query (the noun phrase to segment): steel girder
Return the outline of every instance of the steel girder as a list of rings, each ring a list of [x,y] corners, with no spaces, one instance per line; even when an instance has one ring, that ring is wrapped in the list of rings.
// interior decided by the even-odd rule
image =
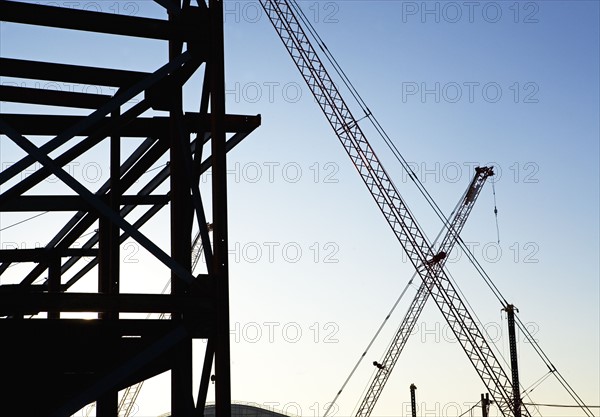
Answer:
[[[216,367],[216,415],[230,415],[229,327],[228,304],[226,153],[260,125],[260,116],[226,115],[223,59],[222,2],[214,0],[191,5],[189,1],[156,1],[167,18],[150,18],[2,0],[0,4],[0,22],[68,30],[72,33],[85,32],[162,41],[168,51],[163,66],[140,71],[17,58],[0,55],[0,76],[13,80],[38,80],[114,87],[114,95],[32,88],[18,82],[0,83],[0,102],[17,103],[24,112],[3,112],[0,108],[0,144],[12,144],[24,151],[18,159],[0,172],[0,215],[46,211],[44,229],[54,230],[53,235],[42,248],[21,247],[0,249],[0,330],[4,343],[0,344],[0,360],[18,366],[4,367],[0,380],[0,395],[6,415],[67,416],[96,400],[98,417],[118,416],[118,391],[163,372],[171,371],[171,410],[173,417],[202,415],[213,359]],[[147,294],[143,287],[146,271],[132,273],[140,283],[140,292],[121,292],[123,243],[133,241],[162,264],[164,278],[171,281],[171,294]],[[75,177],[66,166],[98,149],[100,145],[109,149],[105,163],[109,175],[101,186],[93,189]],[[193,403],[191,339],[204,337],[208,342],[198,401]],[[198,93],[199,112],[184,111],[183,90],[196,72],[204,77],[203,89]],[[198,227],[206,258],[206,270],[198,274],[191,270],[192,228]],[[145,230],[147,223],[166,211],[170,224],[159,241]],[[171,320],[124,319],[126,313],[169,313]],[[211,168],[211,190],[200,192],[199,179]],[[66,313],[93,313],[96,319],[65,318]],[[73,292],[73,286],[91,283],[92,292]],[[62,187],[48,191],[47,179],[55,177]],[[62,212],[73,212],[69,221],[57,216]],[[209,212],[213,242],[209,238]],[[10,268],[19,262],[17,274]],[[1,42],[12,42],[7,35]]]

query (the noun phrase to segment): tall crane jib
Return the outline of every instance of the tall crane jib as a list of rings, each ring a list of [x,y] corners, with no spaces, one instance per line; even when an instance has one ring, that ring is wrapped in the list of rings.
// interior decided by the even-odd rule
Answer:
[[[431,262],[437,254],[431,246],[410,212],[404,201],[367,140],[357,120],[353,115],[316,52],[299,21],[289,1],[279,0],[261,0],[262,6],[323,112],[383,214],[452,330],[503,415],[513,416],[512,384],[488,343],[481,329],[468,310],[443,268],[443,262]],[[368,416],[373,408],[369,405],[360,416]],[[524,406],[523,415],[529,415]]]
[[[427,283],[423,281],[419,287],[416,294],[411,303],[381,362],[382,367],[377,370],[359,405],[356,415],[366,417],[370,415],[390,375],[398,360],[403,349],[412,333],[429,296],[432,282]],[[495,174],[492,167],[476,167],[474,177],[465,193],[461,198],[446,228],[446,233],[443,238],[436,255],[439,268],[443,266],[448,258],[445,254],[450,254],[483,187],[487,179]]]

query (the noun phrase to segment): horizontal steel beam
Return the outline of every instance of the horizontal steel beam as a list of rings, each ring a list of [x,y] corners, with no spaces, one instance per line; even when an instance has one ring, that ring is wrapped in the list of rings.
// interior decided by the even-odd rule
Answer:
[[[44,346],[50,345],[58,350],[69,351],[76,347],[105,339],[105,341],[111,341],[116,338],[126,339],[130,336],[140,336],[155,339],[181,325],[181,322],[176,322],[172,320],[158,319],[137,319],[107,320],[71,319],[49,320],[22,320],[2,319],[0,323],[0,332],[3,336],[3,340],[17,340],[31,342],[23,345],[23,350],[39,350],[40,343]],[[0,347],[0,355],[3,355],[7,351],[13,351],[16,344],[2,343]],[[73,355],[94,357],[93,352],[77,350]],[[207,316],[203,327],[204,333],[210,326],[211,316]],[[100,350],[105,349],[100,342],[99,346],[92,344],[89,350]],[[10,356],[0,356],[4,358],[10,358]]]
[[[0,118],[23,135],[53,136],[83,120],[86,116],[44,115],[0,114]],[[111,133],[123,137],[134,137],[163,136],[168,133],[169,125],[169,117],[155,117],[153,118],[139,118],[116,130]],[[240,115],[226,115],[225,120],[226,131],[230,133],[245,132],[251,132],[261,124],[261,115],[252,116]],[[201,115],[197,113],[185,113],[184,124],[189,133],[203,133],[210,132],[211,115]],[[81,132],[81,135],[90,135],[99,129],[99,126],[92,126]],[[106,123],[110,121],[110,117],[106,117]],[[5,134],[0,127],[0,134]]]
[[[5,85],[0,85],[0,101],[56,106],[75,108],[97,109],[108,102],[112,97],[107,95],[62,91],[58,91],[50,89],[21,87]]]
[[[93,85],[120,87],[128,87],[151,75],[149,73],[125,70],[102,68],[26,60],[7,58],[0,58],[0,76],[29,79],[63,82],[72,84]]]
[[[197,316],[211,313],[213,304],[208,294],[201,296],[186,295],[182,296],[151,294],[109,294],[87,293],[42,293],[36,292],[28,293],[20,290],[14,291],[0,291],[0,316],[23,314],[36,314],[42,312],[93,312],[150,313],[192,313]]]
[[[98,254],[98,250],[93,248],[70,248],[59,251],[58,250],[41,248],[37,248],[33,249],[4,249],[0,250],[0,262],[27,262],[46,263],[58,257],[70,257],[74,256],[79,257],[96,257]]]
[[[173,25],[169,21],[157,19],[81,10],[27,3],[1,0],[0,5],[0,21],[84,31],[162,40],[194,40],[198,38],[198,32],[206,31],[207,13],[201,13],[205,9],[196,8],[195,19],[195,27],[189,24],[181,25]]]
[[[90,206],[79,196],[18,196],[0,205],[0,212],[59,211],[85,211],[90,210]],[[169,203],[169,195],[126,195],[121,197],[120,201],[120,205],[165,205]],[[104,199],[108,202],[108,196]]]

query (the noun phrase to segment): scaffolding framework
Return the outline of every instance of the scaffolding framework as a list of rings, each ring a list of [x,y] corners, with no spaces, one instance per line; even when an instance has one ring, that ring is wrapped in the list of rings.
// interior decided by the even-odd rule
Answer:
[[[231,408],[230,382],[226,154],[260,125],[260,116],[230,115],[225,112],[223,28],[222,2],[217,0],[200,1],[194,6],[188,1],[156,0],[167,18],[161,19],[0,0],[0,22],[68,30],[69,35],[84,32],[164,42],[165,64],[149,72],[12,58],[0,54],[0,77],[22,80],[38,80],[113,87],[114,95],[32,88],[18,83],[0,83],[0,102],[17,103],[28,112],[0,114],[0,141],[20,147],[23,157],[0,172],[0,215],[47,211],[46,217],[71,215],[67,223],[59,221],[53,236],[43,247],[0,249],[0,358],[3,362],[0,391],[5,415],[68,417],[95,400],[99,417],[118,417],[118,391],[166,371],[171,373],[171,413],[173,417],[203,416],[210,379],[214,380],[216,416],[229,417]],[[165,267],[164,281],[170,280],[172,290],[167,295],[121,290],[123,243],[133,241]],[[93,190],[65,169],[68,164],[90,152],[101,143],[108,148],[108,180]],[[208,339],[198,392],[192,392],[192,339]],[[198,112],[184,112],[183,90],[195,73],[202,77]],[[201,237],[207,269],[196,275],[191,268],[194,224]],[[158,242],[144,228],[160,213],[167,213],[169,224],[164,226],[164,241]],[[42,183],[52,175],[69,191],[58,194],[38,192]],[[170,320],[124,318],[128,313],[170,313]],[[15,283],[2,280],[16,262],[23,273]],[[88,293],[72,291],[78,282],[91,279],[96,290]],[[200,175],[210,170],[210,191],[200,191]],[[70,313],[93,313],[95,319],[71,318]],[[139,280],[142,289],[146,271],[127,278]],[[157,170],[148,171],[166,157],[169,162]],[[123,149],[124,143],[138,145],[126,155]]]

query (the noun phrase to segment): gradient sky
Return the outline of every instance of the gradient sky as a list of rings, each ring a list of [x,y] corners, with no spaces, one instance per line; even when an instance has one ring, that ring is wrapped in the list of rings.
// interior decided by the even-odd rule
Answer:
[[[491,180],[485,186],[462,235],[506,299],[517,306],[521,318],[559,371],[588,405],[600,405],[599,172],[599,3],[595,1],[452,2],[362,1],[301,1],[301,6],[369,106],[442,209],[448,214],[468,185],[475,165],[494,165],[500,244],[496,228]],[[226,1],[225,7],[227,111],[234,114],[262,114],[262,126],[231,152],[229,183],[233,399],[273,407],[309,417],[323,415],[325,404],[332,400],[413,272],[401,248],[315,102],[257,1]],[[373,413],[378,416],[409,415],[409,384],[416,384],[419,415],[458,416],[475,404],[485,389],[434,303],[428,303]],[[1,56],[151,71],[166,62],[166,44],[29,27],[3,23],[0,27]],[[461,253],[454,253],[447,266],[479,320],[484,323],[499,353],[509,360],[506,321],[500,305]],[[338,401],[337,416],[351,416],[375,368],[370,364],[381,357],[417,288],[414,283]],[[365,123],[367,136],[427,235],[433,240],[441,225],[385,145]],[[159,292],[168,275],[132,241],[124,251],[123,290]],[[3,248],[15,244],[32,248],[56,232],[43,217],[0,232]],[[161,8],[149,1],[60,2],[64,6],[164,18]],[[169,410],[168,381],[164,375],[146,383],[139,399],[138,416],[154,416]],[[107,177],[105,148],[101,147],[72,166],[73,174],[93,190]],[[528,389],[549,371],[521,336],[519,347],[521,383]],[[534,403],[573,404],[552,375],[530,394]],[[21,155],[3,136],[0,152],[2,170]],[[186,110],[197,111],[200,87],[197,77],[186,91]],[[151,223],[145,231],[159,243],[166,232],[164,214]],[[578,410],[542,407],[534,415],[555,416],[583,416]],[[0,230],[21,218],[3,215],[0,219]],[[5,284],[18,277],[18,265],[1,281]],[[29,111],[3,102],[2,112]],[[149,273],[144,285],[138,281],[140,267]],[[203,342],[197,342],[198,364],[202,364]],[[93,277],[76,289],[89,290]],[[65,85],[45,86],[41,88],[84,88]],[[350,102],[358,119],[364,115]],[[45,183],[47,189],[61,187],[55,183]]]

